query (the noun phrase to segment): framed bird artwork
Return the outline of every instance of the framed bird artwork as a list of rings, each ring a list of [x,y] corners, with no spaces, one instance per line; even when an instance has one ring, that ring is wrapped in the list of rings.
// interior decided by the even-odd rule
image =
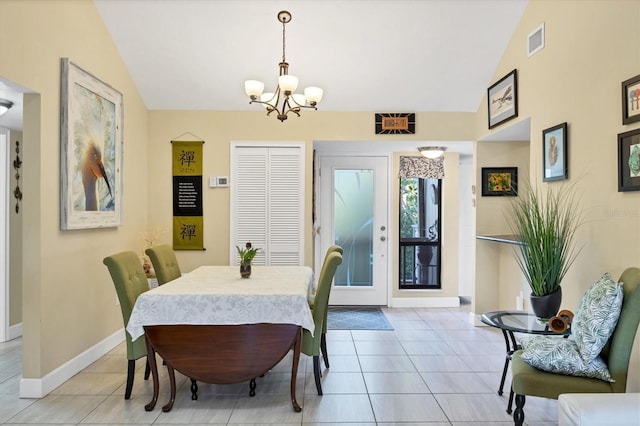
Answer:
[[[113,227],[119,226],[121,222],[123,119],[123,95],[115,89],[76,65],[67,58],[62,58],[61,67],[61,229],[66,230]]]
[[[518,102],[517,79],[517,70],[515,69],[488,88],[487,94],[488,104],[488,128],[490,129],[494,127],[518,116]]]

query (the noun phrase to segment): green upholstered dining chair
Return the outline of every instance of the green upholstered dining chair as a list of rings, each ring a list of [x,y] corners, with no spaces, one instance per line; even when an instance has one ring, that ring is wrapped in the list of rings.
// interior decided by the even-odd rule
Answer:
[[[329,362],[326,341],[326,337],[328,318],[328,306],[325,312],[325,316],[323,324],[323,328],[321,337],[320,346],[323,357],[324,365],[325,363],[326,368],[329,368]],[[327,249],[323,263],[323,268],[327,261],[329,254],[335,252],[343,254],[343,247],[334,244]],[[313,298],[310,302],[311,309],[313,309]]]
[[[159,286],[173,280],[181,276],[181,271],[174,251],[169,245],[164,244],[162,245],[157,245],[150,248],[146,249],[145,253],[149,256],[153,265],[158,283]]]
[[[522,350],[516,351],[512,357],[512,389],[515,394],[516,408],[514,412],[514,424],[518,426],[522,425],[524,421],[524,415],[525,395],[554,399],[558,399],[560,394],[571,393],[624,393],[626,389],[627,377],[630,358],[637,329],[640,322],[640,268],[632,267],[625,270],[618,281],[623,283],[623,301],[620,316],[614,331],[600,355],[607,366],[611,377],[616,381],[612,383],[598,379],[550,373],[536,369],[521,359]]]
[[[314,375],[318,395],[322,395],[322,389],[320,380],[321,376],[319,359],[320,351],[320,345],[327,316],[326,313],[328,306],[329,296],[334,275],[337,268],[342,262],[342,256],[337,250],[328,254],[321,270],[317,288],[315,295],[312,312],[315,325],[313,335],[307,330],[303,330],[303,338],[300,352],[313,357]]]
[[[133,307],[138,296],[149,289],[149,284],[141,263],[140,257],[132,251],[128,251],[115,254],[104,258],[103,263],[107,266],[113,281],[117,294],[122,313],[125,329],[128,323]],[[137,360],[147,355],[145,339],[141,337],[132,342],[130,334],[125,331],[127,352],[128,366],[127,379],[124,399],[129,399],[132,391],[135,373],[135,364]],[[147,361],[145,370],[144,379],[148,381],[150,370],[149,365]]]

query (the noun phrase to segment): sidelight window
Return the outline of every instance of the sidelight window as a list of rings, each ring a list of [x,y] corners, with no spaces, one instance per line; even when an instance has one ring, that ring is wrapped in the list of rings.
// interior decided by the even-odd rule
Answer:
[[[441,283],[441,191],[442,179],[410,177],[400,179],[400,233],[399,252],[400,266],[399,288],[404,289],[441,289]]]

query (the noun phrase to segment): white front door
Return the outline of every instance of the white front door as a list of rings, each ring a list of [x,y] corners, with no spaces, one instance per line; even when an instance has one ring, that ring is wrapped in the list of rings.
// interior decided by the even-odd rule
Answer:
[[[337,269],[330,297],[330,305],[387,305],[388,291],[388,221],[388,157],[332,156],[319,156],[320,212],[318,217],[320,225],[320,249],[323,256],[329,246],[336,243],[344,249],[342,264]]]

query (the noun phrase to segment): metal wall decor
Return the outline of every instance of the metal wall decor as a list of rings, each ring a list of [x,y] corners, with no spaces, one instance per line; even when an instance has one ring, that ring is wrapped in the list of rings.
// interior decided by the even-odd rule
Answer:
[[[14,196],[16,199],[15,213],[19,213],[19,205],[22,198],[22,193],[19,186],[20,170],[22,162],[19,155],[20,151],[20,142],[16,140],[16,149],[15,147],[16,157],[13,162],[13,166],[16,172],[15,176],[16,180],[16,187],[14,191]]]
[[[415,134],[415,113],[375,113],[375,134]]]

